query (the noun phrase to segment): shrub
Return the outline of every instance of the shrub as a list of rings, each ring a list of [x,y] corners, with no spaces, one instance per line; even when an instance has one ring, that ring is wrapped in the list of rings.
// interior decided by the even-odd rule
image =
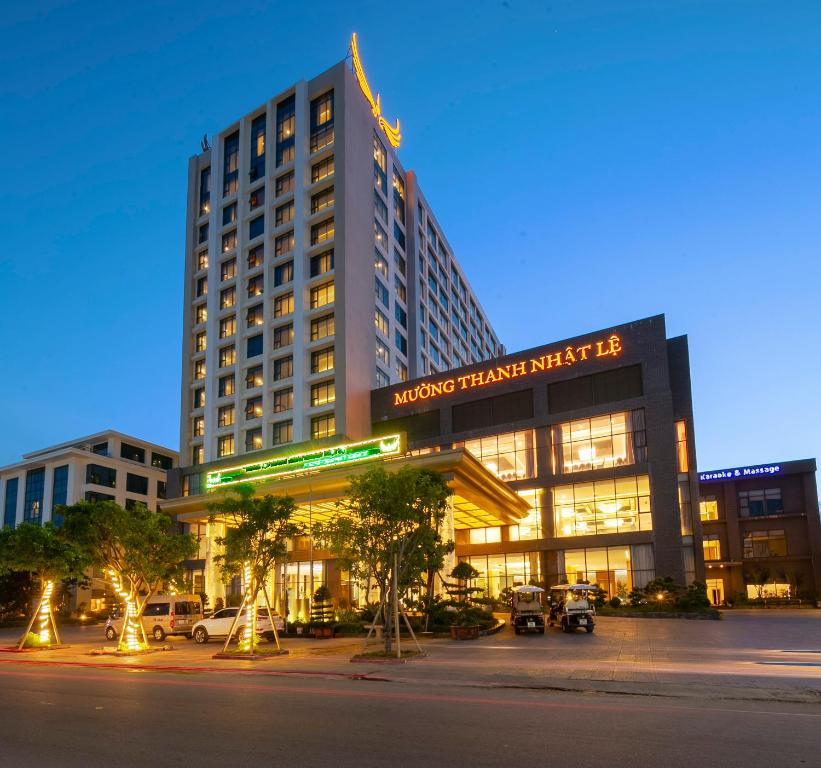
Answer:
[[[617,596],[609,600],[607,604],[612,608],[616,609],[620,607],[623,601]]]

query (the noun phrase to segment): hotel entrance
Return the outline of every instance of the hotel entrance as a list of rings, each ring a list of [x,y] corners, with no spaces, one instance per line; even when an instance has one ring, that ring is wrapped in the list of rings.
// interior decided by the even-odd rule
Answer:
[[[707,593],[709,599],[713,606],[719,606],[724,604],[724,581],[720,578],[715,579],[706,579]]]

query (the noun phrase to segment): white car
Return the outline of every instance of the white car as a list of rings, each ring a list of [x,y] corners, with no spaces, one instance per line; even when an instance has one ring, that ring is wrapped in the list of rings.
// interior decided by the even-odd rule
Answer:
[[[196,643],[201,644],[207,643],[210,638],[219,638],[224,639],[230,631],[239,610],[237,607],[228,607],[215,612],[210,618],[202,619],[195,624],[192,630],[192,636]],[[266,608],[257,607],[256,633],[268,640],[273,640],[274,636],[273,628]],[[273,617],[277,632],[284,632],[284,621],[278,613],[274,612]],[[240,637],[245,625],[244,620],[247,616],[247,608],[237,625],[234,638]]]

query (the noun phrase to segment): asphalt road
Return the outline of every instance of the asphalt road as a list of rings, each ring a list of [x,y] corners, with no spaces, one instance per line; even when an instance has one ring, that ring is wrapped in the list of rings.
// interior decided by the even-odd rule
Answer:
[[[545,765],[676,768],[821,766],[821,706],[816,704],[620,695],[439,685],[410,682],[308,677],[270,677],[218,673],[175,673],[140,670],[55,667],[9,664],[0,667],[0,766],[12,768],[167,766],[379,766],[433,765],[456,766]]]

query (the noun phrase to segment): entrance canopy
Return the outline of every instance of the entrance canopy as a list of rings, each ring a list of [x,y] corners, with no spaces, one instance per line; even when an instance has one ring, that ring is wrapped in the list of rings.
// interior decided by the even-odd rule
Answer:
[[[349,466],[335,465],[311,468],[297,474],[266,478],[252,481],[259,494],[286,495],[292,496],[298,505],[297,522],[324,521],[338,514],[351,476],[361,474],[380,462],[388,471],[396,471],[405,466],[434,471],[444,476],[453,492],[452,500],[455,529],[491,527],[516,523],[530,512],[530,508],[527,502],[489,471],[464,448],[428,452],[416,452],[385,458],[376,458]],[[216,487],[211,492],[169,500],[162,504],[162,508],[181,522],[188,523],[207,522],[209,515],[207,504],[219,498],[228,488]]]

